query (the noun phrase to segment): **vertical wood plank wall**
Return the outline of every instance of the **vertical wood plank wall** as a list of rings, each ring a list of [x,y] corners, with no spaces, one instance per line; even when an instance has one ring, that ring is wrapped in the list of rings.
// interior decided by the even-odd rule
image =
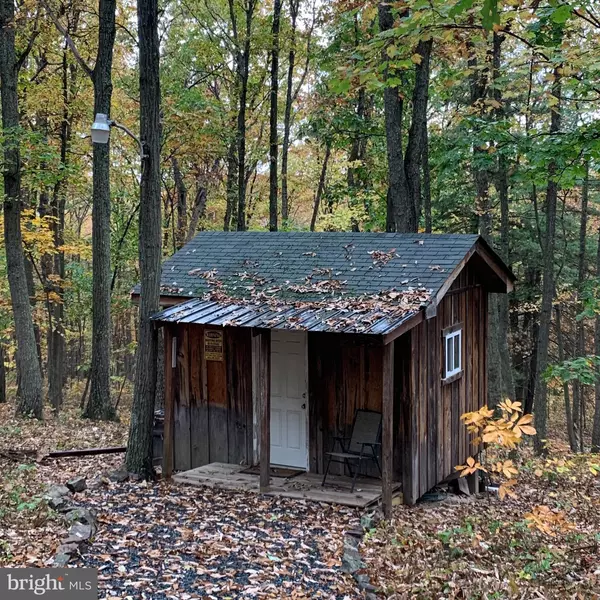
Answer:
[[[251,341],[251,329],[224,328],[224,361],[205,361],[204,356],[204,327],[197,325],[167,325],[166,338],[170,349],[172,343],[176,343],[176,367],[169,369],[172,358],[170,352],[166,357],[167,375],[166,390],[172,390],[174,427],[173,462],[175,470],[185,470],[213,462],[252,464],[253,441]]]
[[[404,459],[402,483],[406,503],[413,503],[422,495],[454,472],[454,467],[462,463],[474,452],[466,429],[460,419],[463,413],[476,410],[486,402],[486,391],[487,292],[481,286],[474,268],[466,266],[437,308],[437,315],[414,328],[410,333],[412,351],[410,371],[412,397],[405,401],[402,412],[404,419],[402,430]],[[444,346],[442,336],[442,329],[459,323],[463,325],[462,344],[463,376],[451,383],[443,384]]]
[[[330,333],[308,332],[309,406],[309,468],[312,473],[323,473],[324,467],[325,453],[332,450],[335,436],[350,436],[356,409],[366,409],[382,412],[382,402],[383,348],[381,344],[371,340],[367,337]],[[334,474],[343,474],[343,465],[332,462],[330,472]],[[368,473],[379,476],[379,472],[374,465],[370,465]]]

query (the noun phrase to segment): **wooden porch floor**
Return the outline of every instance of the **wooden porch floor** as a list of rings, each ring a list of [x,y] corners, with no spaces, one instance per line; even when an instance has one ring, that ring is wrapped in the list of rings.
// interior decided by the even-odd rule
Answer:
[[[380,481],[374,478],[358,477],[354,492],[350,493],[352,478],[334,475],[328,475],[326,486],[321,487],[322,475],[308,473],[304,473],[291,478],[272,477],[270,489],[266,495],[344,505],[353,507],[364,508],[377,503],[381,499],[382,489]],[[223,463],[212,463],[207,465],[173,475],[173,480],[178,483],[199,486],[204,486],[259,493],[259,476],[240,472],[248,466]]]

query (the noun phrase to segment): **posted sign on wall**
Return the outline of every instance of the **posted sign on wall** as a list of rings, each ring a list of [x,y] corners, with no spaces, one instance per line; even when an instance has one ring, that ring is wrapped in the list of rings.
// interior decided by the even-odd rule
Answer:
[[[223,342],[223,330],[207,330],[204,331],[204,347],[205,359],[211,361],[223,361],[224,357]]]

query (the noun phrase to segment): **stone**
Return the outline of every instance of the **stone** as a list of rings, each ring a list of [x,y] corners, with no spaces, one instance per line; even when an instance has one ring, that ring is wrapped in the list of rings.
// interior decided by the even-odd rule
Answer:
[[[69,506],[68,502],[65,498],[61,496],[62,497],[50,497],[48,501],[48,505],[51,509],[59,512],[63,509]]]
[[[349,529],[345,532],[347,536],[355,538],[359,540],[363,538],[364,534],[364,530],[361,528],[352,528],[354,529]]]
[[[46,497],[51,498],[58,498],[63,497],[69,495],[70,491],[66,486],[62,485],[53,485],[49,487],[46,493]]]
[[[68,537],[64,540],[63,544],[80,543],[86,542],[90,540],[93,534],[93,530],[91,525],[83,523],[77,522],[71,526],[68,533]]]
[[[97,477],[90,479],[87,483],[87,488],[90,490],[95,490],[100,488],[105,485],[108,481],[104,479],[99,477]]]
[[[140,482],[142,479],[141,475],[140,475],[136,473],[128,473],[129,480],[135,482]]]
[[[108,476],[109,480],[114,482],[121,483],[127,481],[129,477],[129,473],[125,470],[119,469],[109,473]]]
[[[67,563],[71,560],[71,558],[77,554],[79,549],[79,545],[75,543],[61,544],[58,549],[55,557],[53,562],[53,566],[58,568],[65,567]]]
[[[378,510],[374,510],[366,513],[361,516],[361,525],[365,531],[369,531],[376,528],[379,523],[383,518],[382,512]]]
[[[355,573],[364,567],[358,548],[359,540],[356,538],[349,536],[345,536],[344,541],[344,550],[342,560],[342,571],[351,574]]]
[[[81,477],[76,477],[68,481],[66,485],[71,492],[76,493],[83,492],[87,488],[86,479],[87,478],[79,476]]]
[[[68,564],[71,559],[72,558],[70,554],[63,553],[59,553],[54,558],[52,566],[56,568],[64,568]]]
[[[65,516],[68,522],[72,524],[79,523],[85,524],[90,526],[92,530],[92,536],[94,535],[97,529],[97,520],[95,515],[87,509],[79,507],[77,507],[67,512]]]

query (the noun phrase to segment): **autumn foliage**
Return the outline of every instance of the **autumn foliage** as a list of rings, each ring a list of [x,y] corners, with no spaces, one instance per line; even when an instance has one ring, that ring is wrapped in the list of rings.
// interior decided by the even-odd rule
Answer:
[[[485,444],[499,450],[513,450],[520,444],[526,435],[535,435],[536,431],[532,425],[533,415],[523,413],[521,402],[512,402],[507,399],[500,403],[498,407],[499,415],[493,410],[485,406],[477,411],[466,413],[460,417],[473,437],[472,443],[476,447]],[[460,465],[455,467],[462,477],[481,471],[495,474],[501,481],[499,489],[499,495],[501,499],[515,495],[514,489],[519,472],[512,459],[479,462],[474,457],[469,457],[464,465]]]

